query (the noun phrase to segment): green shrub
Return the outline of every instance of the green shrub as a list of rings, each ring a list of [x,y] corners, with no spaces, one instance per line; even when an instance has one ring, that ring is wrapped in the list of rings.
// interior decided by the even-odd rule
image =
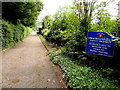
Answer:
[[[2,20],[2,49],[4,49],[14,45],[18,42],[23,40],[30,32],[30,29],[29,28],[24,26],[25,25],[20,24],[14,25],[11,23],[7,21]]]
[[[72,89],[85,88],[119,88],[113,83],[115,82],[108,80],[110,79],[105,78],[104,79],[101,73],[100,75],[100,72],[96,70],[89,68],[91,67],[81,66],[83,65],[79,66],[75,63],[75,60],[71,60],[71,59],[63,55],[62,56],[61,50],[57,50],[59,51],[49,51],[48,55],[52,58],[51,59],[55,64],[59,65],[64,72],[64,77],[66,78],[68,86]]]
[[[14,41],[13,38],[14,36],[13,31],[13,27],[15,27],[11,24],[5,21],[2,21],[2,47],[5,48],[9,47],[13,45],[14,45]]]
[[[41,32],[41,33],[45,38],[47,36],[50,31],[49,29],[43,29]]]
[[[110,33],[113,32],[117,33],[118,38],[120,35],[120,31],[119,27],[120,23],[119,24],[116,20],[112,20],[111,17],[111,15],[104,10],[100,8],[96,14],[95,18],[93,18],[93,22],[89,25],[89,27],[88,29],[85,25],[87,24],[85,20],[84,22],[84,19],[78,17],[74,11],[74,10],[65,8],[65,9],[62,10],[57,12],[54,17],[51,18],[53,19],[48,19],[52,17],[50,17],[46,19],[45,18],[43,23],[45,28],[43,29],[47,28],[50,29],[50,32],[46,31],[48,30],[43,30],[42,34],[46,39],[47,40],[54,43],[59,46],[63,54],[73,59],[76,61],[80,64],[83,64],[89,67],[93,68],[97,70],[101,70],[102,71],[107,68],[113,69],[112,74],[107,76],[107,73],[106,75],[107,77],[110,76],[109,78],[116,79],[120,78],[120,74],[113,71],[117,71],[120,72],[120,56],[119,58],[120,52],[120,40],[118,44],[118,42],[116,42],[114,52],[114,57],[109,57],[93,54],[87,53],[85,52],[86,40],[87,39],[86,35],[87,31],[106,32]],[[60,62],[55,60],[56,64],[58,62]]]
[[[86,37],[83,31],[84,31],[82,26],[81,25],[81,21],[78,17],[73,10],[64,10],[61,12],[62,11],[58,11],[54,17],[54,19],[50,19],[50,22],[49,19],[50,18],[53,18],[49,16],[49,18],[43,20],[44,21],[43,24],[45,28],[42,31],[42,35],[49,41],[54,43],[58,45],[66,48],[64,52],[66,54],[71,57],[74,57],[75,52],[79,52],[85,49],[85,41]],[[46,29],[47,28],[49,29]]]

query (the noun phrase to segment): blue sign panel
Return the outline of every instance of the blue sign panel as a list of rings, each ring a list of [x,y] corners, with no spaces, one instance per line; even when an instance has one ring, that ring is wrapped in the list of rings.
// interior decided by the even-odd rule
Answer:
[[[115,41],[112,41],[113,39],[111,36],[104,32],[88,32],[86,46],[86,51],[87,53],[91,53],[101,55],[112,57],[114,54],[114,47]],[[110,33],[113,34],[114,36],[118,36],[117,35],[116,33]]]

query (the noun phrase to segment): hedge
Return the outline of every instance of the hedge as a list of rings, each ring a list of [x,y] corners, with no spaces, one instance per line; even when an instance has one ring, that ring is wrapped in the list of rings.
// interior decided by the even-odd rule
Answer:
[[[25,27],[25,26],[19,23],[20,24],[14,25],[11,23],[7,21],[3,20],[2,21],[2,49],[4,49],[10,47],[14,45],[18,42],[23,40],[26,36],[30,34],[31,30],[29,27]]]

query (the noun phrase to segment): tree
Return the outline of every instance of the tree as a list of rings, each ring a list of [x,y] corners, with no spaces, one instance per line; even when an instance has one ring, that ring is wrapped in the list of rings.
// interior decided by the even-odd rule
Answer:
[[[91,22],[92,14],[94,10],[94,6],[97,0],[74,0],[74,4],[76,12],[76,13],[78,16],[81,21],[82,19],[81,24],[83,27],[84,33],[87,37],[87,32],[89,28],[90,25],[89,25]]]
[[[53,21],[52,17],[48,15],[44,17],[46,18],[43,19],[42,27],[47,29],[51,29]]]
[[[2,18],[11,22],[14,24],[21,23],[26,26],[31,26],[31,27],[35,24],[37,17],[38,16],[40,11],[41,11],[43,7],[43,3],[41,2],[2,2],[2,16],[3,16]]]
[[[87,33],[90,28],[91,28],[90,25],[92,20],[93,14],[95,11],[95,10],[99,8],[104,9],[104,7],[106,7],[108,5],[110,5],[108,4],[112,2],[116,0],[111,0],[104,2],[103,2],[99,4],[98,1],[99,0],[74,0],[74,5],[75,11],[81,21],[80,25],[84,26],[83,27],[84,33],[86,37],[87,35]]]

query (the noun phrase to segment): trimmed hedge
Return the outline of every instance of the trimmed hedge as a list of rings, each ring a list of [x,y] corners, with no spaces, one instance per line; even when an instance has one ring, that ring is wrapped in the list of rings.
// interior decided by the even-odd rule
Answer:
[[[14,45],[18,42],[23,40],[29,33],[30,35],[30,33],[32,30],[28,27],[26,27],[23,25],[22,24],[14,25],[11,23],[7,21],[3,20],[2,21],[2,49],[4,49],[10,47]]]

